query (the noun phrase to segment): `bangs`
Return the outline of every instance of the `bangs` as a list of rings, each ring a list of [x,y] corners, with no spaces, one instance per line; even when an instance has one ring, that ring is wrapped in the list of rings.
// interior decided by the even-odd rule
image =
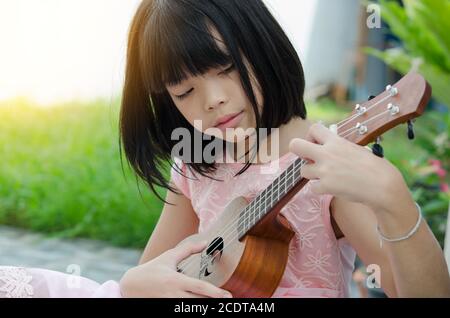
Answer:
[[[211,33],[212,29],[212,23],[203,13],[188,7],[183,1],[159,4],[162,8],[153,11],[153,15],[149,17],[145,26],[141,41],[142,45],[139,53],[142,76],[147,88],[150,93],[163,93],[166,89],[166,85],[175,85],[180,83],[190,75],[195,76],[201,75],[213,68],[222,67],[231,63],[233,59],[226,48],[221,49]]]

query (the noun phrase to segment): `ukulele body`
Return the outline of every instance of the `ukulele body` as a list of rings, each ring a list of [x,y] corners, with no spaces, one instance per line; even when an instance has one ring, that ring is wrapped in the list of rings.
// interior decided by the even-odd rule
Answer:
[[[248,203],[243,197],[238,197],[228,204],[219,218],[208,231],[188,237],[179,244],[190,241],[197,242],[207,240],[208,246],[202,253],[192,255],[178,265],[183,274],[206,281],[231,292],[235,298],[251,298],[270,297],[278,286],[284,272],[287,261],[290,242],[294,234],[285,218],[275,211],[267,215],[239,241],[240,234],[237,220],[241,218],[240,214]]]

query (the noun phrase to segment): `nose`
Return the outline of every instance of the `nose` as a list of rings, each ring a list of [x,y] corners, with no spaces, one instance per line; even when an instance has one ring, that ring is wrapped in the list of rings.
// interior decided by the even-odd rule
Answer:
[[[213,82],[209,84],[206,88],[206,98],[205,107],[206,111],[211,111],[217,108],[218,107],[225,105],[228,101],[228,97],[223,86],[219,85],[219,83],[214,83],[214,80]]]

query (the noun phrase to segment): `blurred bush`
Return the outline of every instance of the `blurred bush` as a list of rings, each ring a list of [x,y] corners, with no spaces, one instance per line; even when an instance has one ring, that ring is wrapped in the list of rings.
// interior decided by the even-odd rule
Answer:
[[[401,42],[402,46],[391,48],[384,51],[368,48],[367,52],[381,59],[392,68],[403,74],[407,73],[412,67],[417,66],[419,71],[433,87],[433,97],[442,103],[450,107],[450,18],[450,1],[444,0],[403,0],[403,7],[396,1],[380,0],[382,18],[389,26],[392,32]]]
[[[159,216],[162,206],[161,202],[141,184],[142,199],[139,193],[134,176],[124,161],[124,176],[120,162],[117,125],[119,108],[118,102],[111,106],[102,100],[88,104],[73,103],[49,108],[37,108],[26,102],[15,101],[0,106],[0,117],[2,121],[0,132],[0,151],[1,155],[0,176],[0,223],[48,233],[54,236],[67,237],[84,237],[104,240],[120,246],[144,247]]]

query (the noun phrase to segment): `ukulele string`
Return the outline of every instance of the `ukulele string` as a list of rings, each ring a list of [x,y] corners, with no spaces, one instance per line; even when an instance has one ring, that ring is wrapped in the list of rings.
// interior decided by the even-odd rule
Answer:
[[[358,117],[363,115],[363,113],[356,113],[351,116],[341,121],[336,124],[339,127],[341,127],[345,125],[349,122]],[[371,109],[380,104],[384,102],[388,99],[392,97],[391,95],[388,95],[386,96],[377,102],[372,105],[368,106],[366,112],[370,111]]]
[[[218,233],[217,236],[226,238],[222,239],[226,242],[230,239],[230,235],[233,234],[236,223],[239,223],[238,228],[247,221],[251,219],[252,215],[251,210],[246,213],[244,208],[244,213],[245,217],[241,217],[242,213],[237,217],[223,229],[223,233]],[[185,264],[181,265],[184,262],[180,262],[180,267],[179,268],[184,272],[192,265],[196,263],[193,259],[189,262],[189,258]],[[346,138],[356,131],[357,131],[358,127],[353,127],[341,133],[343,135],[337,134],[342,137]],[[374,116],[367,120],[360,124],[365,124],[385,114],[390,112],[390,110],[386,110],[386,111]],[[270,188],[264,196],[272,195],[274,190],[279,190],[278,185],[271,187],[272,183],[267,189]],[[260,194],[254,204],[253,200],[249,205],[256,207],[262,197]],[[378,102],[368,108],[367,111],[389,98],[389,94],[388,96],[384,98]],[[302,159],[298,168],[302,168],[306,161]],[[299,180],[294,175],[293,179],[293,183],[295,183]],[[220,254],[216,253],[212,256],[212,260]],[[351,117],[355,118],[363,114],[356,114]],[[223,251],[228,247],[225,242],[223,249]],[[213,254],[217,250],[216,246],[215,249],[209,254]],[[345,123],[337,127],[339,129],[347,123]],[[293,171],[298,167],[295,167],[297,161],[295,161]],[[279,180],[281,181],[288,176],[284,176]],[[267,198],[265,196],[264,200],[265,202]],[[230,240],[234,240],[237,236],[233,238]],[[341,123],[346,121],[346,120],[339,122]]]
[[[387,109],[389,110],[387,110],[376,115],[367,120],[360,124],[366,124],[386,114],[391,112],[391,110]],[[358,128],[356,127],[352,127],[352,128],[347,130],[342,133],[344,135],[340,137],[346,138],[355,132]],[[350,133],[347,133],[348,132]]]

